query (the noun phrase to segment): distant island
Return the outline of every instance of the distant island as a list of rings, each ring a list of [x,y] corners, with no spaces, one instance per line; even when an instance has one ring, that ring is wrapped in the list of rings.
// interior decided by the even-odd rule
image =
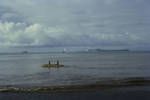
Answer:
[[[87,52],[129,52],[131,50],[127,49],[102,49],[96,48],[98,49],[88,49]]]

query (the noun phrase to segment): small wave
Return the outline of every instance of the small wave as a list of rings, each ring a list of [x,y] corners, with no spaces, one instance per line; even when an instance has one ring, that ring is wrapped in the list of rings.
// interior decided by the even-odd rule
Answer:
[[[34,86],[30,87],[24,86],[0,86],[0,92],[56,92],[73,91],[87,90],[100,89],[106,89],[120,87],[138,86],[150,86],[150,78],[138,77],[134,77],[132,78],[116,79],[109,79],[108,81],[108,79],[104,81],[105,80],[101,81],[97,81],[96,83],[90,84],[69,85],[65,85],[49,86]]]

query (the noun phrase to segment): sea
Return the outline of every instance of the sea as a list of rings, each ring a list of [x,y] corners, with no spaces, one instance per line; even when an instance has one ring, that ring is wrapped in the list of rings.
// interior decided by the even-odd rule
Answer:
[[[138,77],[149,78],[150,76],[150,52],[138,51],[132,51],[116,52],[112,51],[102,52],[70,52],[64,51],[66,52],[60,52],[61,50],[56,52],[55,50],[50,52],[43,51],[37,52],[37,51],[41,49],[35,48],[34,49],[35,52],[30,52],[32,51],[31,49],[28,51],[20,53],[14,53],[16,52],[10,53],[0,53],[0,86],[47,86],[68,85],[85,84],[89,84],[96,83],[97,81],[113,79],[118,79],[131,78]],[[44,64],[48,64],[49,60],[51,63],[55,63],[58,59],[60,63],[64,65],[64,67],[58,68],[43,68],[42,65]],[[45,49],[48,51],[50,48]]]

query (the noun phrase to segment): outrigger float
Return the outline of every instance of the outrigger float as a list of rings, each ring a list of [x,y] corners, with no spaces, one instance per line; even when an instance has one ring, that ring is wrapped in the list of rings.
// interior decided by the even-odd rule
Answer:
[[[51,64],[51,63],[50,59],[48,64],[41,65],[43,66],[41,67],[48,68],[57,68],[64,67],[64,65],[60,64],[58,59],[56,64]]]

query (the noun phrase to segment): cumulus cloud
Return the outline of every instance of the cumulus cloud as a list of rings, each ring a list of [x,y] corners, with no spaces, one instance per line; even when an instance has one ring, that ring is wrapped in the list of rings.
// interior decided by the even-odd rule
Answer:
[[[54,41],[52,40],[59,38],[55,36],[59,36],[58,34],[63,32],[63,29],[60,29],[56,27],[46,27],[39,24],[34,24],[28,25],[24,23],[18,23],[8,22],[4,22],[2,23],[1,21],[0,26],[0,30],[1,42],[1,46],[2,44],[5,45],[12,45],[16,46],[27,45],[46,45],[44,44],[54,45],[53,43]]]
[[[12,0],[14,1],[6,0],[1,0],[0,9],[0,45],[22,46],[23,45],[28,46],[36,45],[59,46],[83,46],[87,45],[92,46],[120,46],[124,45],[125,46],[144,45],[149,43],[149,33],[150,29],[149,28],[150,24],[149,19],[150,16],[149,11],[150,8],[148,4],[150,3],[148,0],[88,0],[39,0]]]
[[[1,22],[0,25],[0,34],[1,38],[0,39],[1,45],[14,46],[32,46],[39,45],[60,46],[69,46],[74,45],[72,46],[87,45],[99,45],[97,44],[104,45],[115,45],[115,43],[118,45],[126,44],[134,42],[139,40],[140,39],[138,36],[132,35],[128,33],[121,34],[105,33],[84,34],[74,34],[64,33],[67,32],[67,29],[65,29],[58,27],[49,27],[42,25],[38,24],[34,24],[28,25],[25,23],[21,23],[5,22]]]

